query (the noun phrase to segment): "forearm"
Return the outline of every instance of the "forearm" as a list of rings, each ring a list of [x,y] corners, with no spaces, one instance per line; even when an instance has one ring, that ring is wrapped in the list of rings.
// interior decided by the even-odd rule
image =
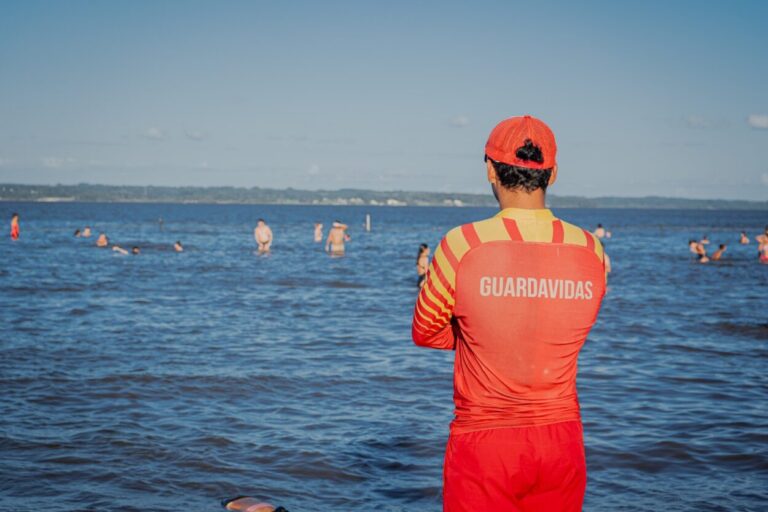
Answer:
[[[455,345],[455,339],[451,324],[453,317],[453,310],[455,301],[452,283],[447,279],[434,260],[432,265],[427,272],[426,281],[421,289],[414,309],[412,325],[412,339],[417,345],[441,349],[453,349]]]

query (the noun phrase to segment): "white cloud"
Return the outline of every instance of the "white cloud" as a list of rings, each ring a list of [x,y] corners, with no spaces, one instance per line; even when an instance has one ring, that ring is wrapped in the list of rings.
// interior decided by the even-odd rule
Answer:
[[[156,127],[149,127],[144,134],[146,138],[154,140],[165,140],[166,136],[165,132],[160,129]]]
[[[311,175],[318,175],[320,172],[320,167],[317,163],[313,163],[309,168],[307,172]]]
[[[768,115],[753,114],[748,117],[747,121],[750,126],[755,129],[768,129]]]
[[[470,121],[468,117],[464,115],[458,115],[451,119],[449,124],[454,127],[461,128],[465,127],[469,125]]]
[[[198,141],[202,140],[206,138],[207,138],[207,133],[203,131],[195,130],[186,130],[185,133],[186,137],[191,140]]]

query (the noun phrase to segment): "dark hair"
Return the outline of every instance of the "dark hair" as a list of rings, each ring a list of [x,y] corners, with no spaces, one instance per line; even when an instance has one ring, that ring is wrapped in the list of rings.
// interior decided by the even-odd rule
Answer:
[[[74,232],[74,234],[75,236],[80,234],[81,233],[80,229],[76,229]]]
[[[485,155],[485,160],[491,162],[502,185],[508,189],[523,189],[529,193],[539,189],[546,191],[552,172],[552,168],[546,169],[534,169],[498,162]],[[534,144],[530,139],[526,139],[524,145],[517,149],[515,155],[520,160],[525,161],[529,161],[541,164],[544,160],[540,147]]]
[[[14,212],[14,214],[13,212],[11,218],[19,217],[19,214]]]
[[[598,228],[602,228],[604,226],[600,223],[598,223],[597,226]]]
[[[264,222],[264,219],[263,218],[259,218],[258,220],[257,218],[257,222]]]
[[[428,245],[425,243],[421,243],[419,246],[419,248],[417,258],[417,263],[421,256],[424,251],[424,250],[428,249]]]
[[[182,245],[180,241],[177,240],[175,243],[175,244]]]
[[[720,244],[719,247],[721,249],[725,249],[726,247],[726,245],[724,244]]]

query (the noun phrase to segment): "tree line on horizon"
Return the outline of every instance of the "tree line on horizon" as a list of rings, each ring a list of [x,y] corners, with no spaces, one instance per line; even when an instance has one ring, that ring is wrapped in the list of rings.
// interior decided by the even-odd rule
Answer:
[[[26,201],[49,202],[63,201],[84,202],[140,202],[207,203],[355,205],[386,206],[497,206],[492,194],[453,193],[414,191],[382,191],[355,189],[323,190],[279,189],[256,187],[251,188],[226,186],[211,187],[173,186],[141,186],[99,185],[82,183],[74,185],[48,185],[0,184],[0,201]],[[599,197],[595,198],[549,195],[548,202],[552,208],[593,208],[746,209],[768,210],[768,202],[714,199],[693,199],[662,197]]]

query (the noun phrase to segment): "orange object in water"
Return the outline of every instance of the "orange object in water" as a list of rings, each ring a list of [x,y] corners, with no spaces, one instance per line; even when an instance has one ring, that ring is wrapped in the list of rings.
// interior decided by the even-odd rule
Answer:
[[[20,230],[17,218],[15,215],[11,222],[11,226],[10,235],[12,240],[16,240],[19,238],[20,234]]]
[[[260,501],[256,498],[245,496],[241,496],[229,500],[225,500],[222,504],[225,509],[234,511],[245,512],[288,512],[284,507],[274,507],[273,505]]]

